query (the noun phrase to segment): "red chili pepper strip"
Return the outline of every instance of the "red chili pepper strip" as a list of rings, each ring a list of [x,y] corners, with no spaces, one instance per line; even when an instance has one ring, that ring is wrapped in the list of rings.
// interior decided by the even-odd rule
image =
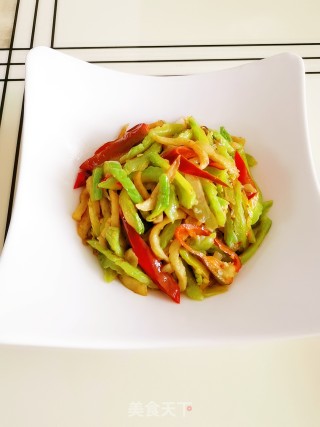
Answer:
[[[171,157],[172,158],[178,157],[180,155],[188,159],[191,158],[197,157],[197,155],[192,148],[184,146],[179,146],[175,148],[170,150],[165,153],[164,153],[163,157],[169,160],[169,157],[166,157],[167,155]]]
[[[196,176],[207,179],[217,184],[218,184],[225,186],[229,186],[227,184],[218,178],[212,175],[208,172],[201,169],[191,162],[181,154],[177,153],[176,149],[173,149],[163,155],[163,157],[169,161],[171,163],[179,156],[177,155],[181,155],[179,170],[183,173],[189,174],[195,176]]]
[[[242,185],[250,184],[253,188],[255,188],[256,190],[256,186],[249,173],[245,163],[238,151],[236,151],[235,154],[235,164],[237,168],[239,171],[239,175],[238,179]],[[257,190],[253,192],[248,192],[247,195],[248,199],[252,198],[257,192]]]
[[[224,166],[217,162],[212,160],[209,160],[209,162],[208,166],[213,167],[220,170],[224,170],[225,168]]]
[[[202,258],[206,257],[204,256],[206,255],[201,252],[197,251],[191,248],[185,241],[189,236],[191,237],[195,237],[199,235],[203,236],[207,236],[211,234],[212,233],[208,230],[203,228],[202,227],[191,224],[183,224],[179,226],[178,226],[175,231],[175,237],[183,247],[193,254],[198,256]]]
[[[182,244],[187,237],[195,237],[199,235],[203,236],[207,236],[211,234],[211,232],[203,227],[192,224],[183,224],[179,226],[178,226],[175,231],[175,236],[180,243]]]
[[[175,231],[175,236],[181,245],[190,252],[199,257],[203,260],[207,266],[208,257],[204,253],[195,250],[188,245],[185,241],[187,237],[194,237],[198,235],[207,236],[211,234],[210,231],[201,227],[190,224],[181,224]],[[230,256],[233,262],[236,272],[238,272],[242,266],[240,259],[237,254],[233,251],[219,239],[215,237],[214,242],[224,253]]]
[[[162,265],[161,261],[157,259],[147,244],[135,230],[135,229],[128,224],[121,211],[121,216],[124,228],[128,237],[131,246],[138,259],[138,264],[159,288],[162,291],[172,298],[175,303],[180,303],[180,288],[177,282],[169,274],[161,272]]]
[[[106,176],[105,174],[103,178],[102,178],[100,182],[104,182],[105,181],[113,175],[109,174],[106,174]]]
[[[76,178],[73,189],[74,188],[75,189],[85,186],[87,178],[89,177],[89,173],[85,171],[79,171]]]
[[[103,163],[107,160],[117,159],[127,152],[136,144],[142,141],[144,137],[148,134],[149,130],[149,126],[144,123],[137,125],[130,129],[121,137],[113,141],[107,142],[97,149],[93,156],[88,159],[80,165],[80,169],[90,171]]]
[[[215,237],[214,242],[224,253],[225,253],[230,256],[230,257],[233,261],[236,271],[237,272],[240,270],[242,265],[239,256],[226,245],[219,239]]]
[[[179,146],[167,152],[163,155],[163,157],[169,160],[169,157],[166,156],[172,156],[173,159],[175,154],[176,158],[179,154],[187,159],[193,158],[198,156],[197,155],[192,148],[183,146]],[[225,169],[225,167],[219,163],[210,159],[209,162],[208,166],[215,167],[216,169],[223,170]]]

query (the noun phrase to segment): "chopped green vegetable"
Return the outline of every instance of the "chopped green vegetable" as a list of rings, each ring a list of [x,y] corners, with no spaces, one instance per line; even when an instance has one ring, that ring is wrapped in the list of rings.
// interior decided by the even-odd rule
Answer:
[[[176,220],[178,216],[179,202],[176,195],[175,187],[172,183],[170,186],[169,204],[167,208],[165,209],[164,210],[165,213],[172,222]]]
[[[185,208],[192,208],[196,203],[196,195],[191,185],[181,173],[177,172],[174,179],[175,188],[180,202]],[[170,165],[168,161],[164,159],[157,154],[153,153],[148,156],[152,165],[162,168],[165,172],[169,170]]]
[[[209,283],[210,278],[210,274],[209,271],[201,261],[193,255],[186,250],[184,249],[180,249],[180,254],[183,260],[193,269],[197,283],[200,284],[204,283],[205,284]]]
[[[250,167],[254,167],[257,163],[256,159],[251,155],[247,153],[245,153],[247,164]]]
[[[159,179],[159,190],[156,205],[154,209],[151,214],[147,217],[147,221],[152,221],[157,217],[165,210],[169,207],[170,193],[170,183],[168,178],[166,174],[164,173],[163,172]]]
[[[160,235],[160,245],[162,249],[166,248],[170,241],[173,239],[175,230],[181,223],[181,220],[176,220],[176,221],[165,226],[163,230]]]
[[[92,200],[96,201],[101,199],[102,197],[102,192],[101,188],[98,187],[98,183],[99,184],[103,174],[103,168],[101,167],[97,167],[93,170],[92,177]]]
[[[125,162],[124,169],[129,176],[132,172],[141,171],[142,171],[147,168],[149,164],[149,160],[148,155],[151,153],[160,153],[162,148],[161,145],[162,144],[154,143],[141,155],[142,156],[136,157]]]
[[[256,252],[257,250],[260,246],[268,233],[272,224],[272,223],[271,219],[266,216],[262,216],[260,220],[260,224],[255,232],[256,242],[251,245],[241,254],[240,255],[240,259],[243,264],[247,262]]]
[[[230,143],[232,142],[232,138],[231,136],[226,129],[222,126],[220,128],[220,134],[224,139]]]
[[[203,180],[201,181],[203,188],[203,189],[208,201],[210,209],[211,209],[215,216],[219,227],[223,227],[225,225],[226,221],[226,209],[221,205],[221,201],[222,199],[217,196],[217,190],[215,185],[207,180]]]
[[[99,252],[103,255],[110,261],[119,267],[129,276],[134,278],[140,282],[148,285],[151,281],[149,277],[138,268],[133,266],[126,261],[109,250],[104,248],[100,243],[95,240],[88,240],[87,242],[91,247]]]
[[[215,140],[219,142],[220,146],[220,148],[219,152],[224,153],[226,157],[230,158],[229,157],[228,154],[232,154],[236,151],[235,150],[230,143],[231,143],[232,139],[231,137],[223,127],[221,128],[220,129],[220,133],[216,131],[213,131],[213,136]],[[225,150],[221,150],[221,147],[225,148],[223,149]]]
[[[103,181],[102,180],[99,184],[99,188],[101,189],[114,190],[118,190],[122,188],[122,186],[117,179],[116,179],[112,176],[109,177]]]
[[[143,222],[140,217],[136,208],[126,191],[122,190],[120,193],[119,199],[119,203],[123,214],[127,221],[139,234],[143,234],[145,229],[144,226]]]
[[[119,162],[115,161],[106,161],[104,164],[104,168],[106,173],[110,173],[113,177],[119,181],[127,192],[129,196],[134,203],[139,203],[143,201],[142,197],[136,188],[134,184],[127,174],[121,166]]]
[[[145,169],[142,172],[141,176],[142,182],[158,182],[163,171],[160,167],[150,166]]]
[[[120,227],[110,226],[108,228],[107,226],[105,237],[110,247],[115,254],[119,256],[123,256],[124,254],[123,244],[121,244],[121,232]]]
[[[202,144],[209,144],[209,141],[205,132],[199,125],[193,117],[189,117],[188,120],[188,122],[192,130],[195,140],[199,141]]]

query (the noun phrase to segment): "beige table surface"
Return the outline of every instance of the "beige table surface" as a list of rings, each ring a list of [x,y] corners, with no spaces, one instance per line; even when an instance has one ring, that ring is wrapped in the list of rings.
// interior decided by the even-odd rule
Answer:
[[[208,349],[93,351],[0,346],[0,427],[6,427],[195,426],[224,427],[320,427],[320,336],[296,339],[232,345]],[[0,76],[1,116],[0,139],[0,248],[4,237],[13,198],[14,178],[20,137],[24,80],[24,62],[29,49],[39,45],[46,45],[88,61],[122,70],[147,74],[184,74],[230,67],[285,51],[295,52],[304,58],[306,73],[306,94],[311,144],[316,172],[320,179],[320,28],[319,24],[320,4],[318,0],[257,2],[252,0],[219,2],[206,0],[196,2],[184,1],[120,0],[116,2],[97,0],[82,2],[71,0],[0,0]]]

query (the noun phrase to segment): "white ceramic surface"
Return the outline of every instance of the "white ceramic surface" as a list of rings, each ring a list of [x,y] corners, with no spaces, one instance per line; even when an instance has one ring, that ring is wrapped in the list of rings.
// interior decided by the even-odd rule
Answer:
[[[320,333],[320,313],[318,306],[320,291],[317,274],[320,206],[320,198],[310,154],[306,125],[303,64],[300,58],[291,54],[284,54],[237,68],[200,75],[176,77],[154,77],[125,74],[87,64],[47,48],[35,48],[27,57],[26,102],[22,148],[17,190],[10,230],[0,261],[0,342],[4,343],[94,348],[134,348],[212,345],[227,341],[273,337],[289,337]],[[180,307],[158,292],[146,297],[137,296],[117,283],[106,285],[96,261],[79,241],[71,215],[79,195],[72,187],[78,165],[101,143],[114,137],[122,124],[161,119],[173,121],[187,115],[193,115],[202,123],[214,128],[223,125],[232,133],[247,137],[247,148],[259,161],[254,174],[265,196],[274,200],[272,211],[273,226],[262,247],[253,259],[244,266],[228,293],[198,303],[183,297]]]

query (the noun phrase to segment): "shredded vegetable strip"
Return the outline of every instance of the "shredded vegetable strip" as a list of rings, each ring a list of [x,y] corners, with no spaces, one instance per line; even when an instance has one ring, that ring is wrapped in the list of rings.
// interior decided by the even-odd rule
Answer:
[[[133,177],[133,181],[137,189],[144,199],[145,200],[149,198],[149,194],[142,181],[141,176],[142,172],[140,171],[138,171],[134,173]]]

